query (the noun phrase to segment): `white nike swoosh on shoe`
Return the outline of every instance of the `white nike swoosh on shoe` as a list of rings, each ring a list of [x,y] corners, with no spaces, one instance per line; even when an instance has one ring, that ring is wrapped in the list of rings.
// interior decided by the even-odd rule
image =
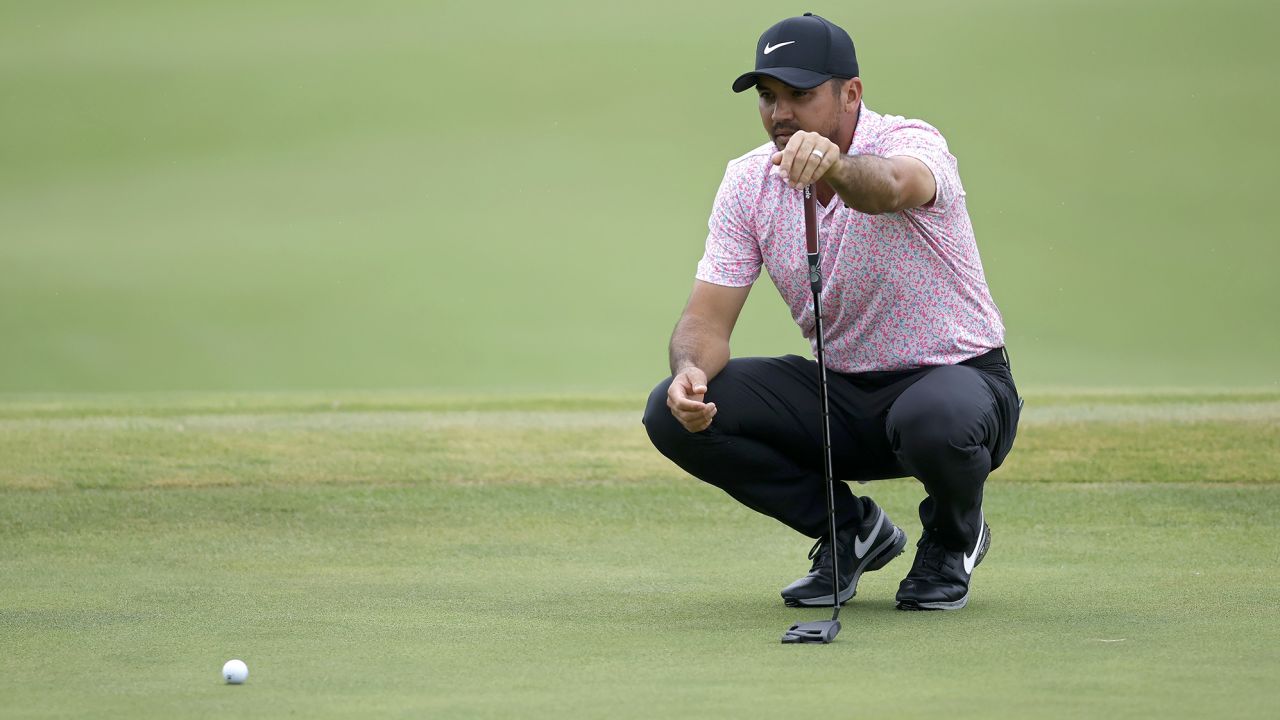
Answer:
[[[980,518],[979,522],[980,530],[975,547],[972,554],[966,553],[963,560],[964,568],[966,574],[971,575],[976,563],[974,563],[981,547],[986,527],[983,515],[980,512]]]
[[[854,549],[855,555],[858,559],[862,559],[866,554],[872,543],[877,536],[883,524],[885,516],[883,509],[880,509],[878,519],[876,525],[864,541],[861,537],[855,536]]]
[[[793,44],[797,41],[788,41],[775,45],[771,45],[767,44],[763,51],[763,54],[767,55],[779,48],[783,47],[787,45]]]

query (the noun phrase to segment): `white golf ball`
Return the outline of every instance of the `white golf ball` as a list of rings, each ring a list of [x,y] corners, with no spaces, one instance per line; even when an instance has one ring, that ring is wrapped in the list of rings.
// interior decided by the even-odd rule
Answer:
[[[226,662],[222,669],[222,675],[227,684],[240,684],[244,683],[248,676],[248,670],[247,665],[241,660],[237,659],[233,659]]]

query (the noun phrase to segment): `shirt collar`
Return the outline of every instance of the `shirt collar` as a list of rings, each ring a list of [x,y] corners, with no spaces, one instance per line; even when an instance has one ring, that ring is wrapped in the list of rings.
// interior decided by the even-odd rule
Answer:
[[[859,118],[849,150],[849,155],[864,154],[874,154],[874,148],[883,120],[883,116],[869,109],[863,102],[860,106]]]

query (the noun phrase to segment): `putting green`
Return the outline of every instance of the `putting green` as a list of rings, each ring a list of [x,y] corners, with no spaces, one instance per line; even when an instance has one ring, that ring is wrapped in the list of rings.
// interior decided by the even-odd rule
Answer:
[[[837,643],[823,647],[782,646],[777,639],[788,624],[824,614],[784,608],[776,591],[805,569],[809,542],[682,474],[648,448],[631,398],[494,405],[492,398],[264,395],[9,399],[0,409],[0,620],[7,651],[0,659],[0,698],[8,716],[181,716],[710,717],[765,717],[798,712],[917,717],[1205,717],[1269,717],[1280,698],[1272,680],[1280,669],[1274,530],[1280,520],[1280,396],[1032,396],[1015,454],[989,482],[986,509],[995,543],[976,575],[972,605],[959,613],[899,613],[892,596],[911,554],[864,578]],[[898,479],[865,487],[915,539],[918,484]],[[222,686],[217,671],[230,656],[246,659],[252,675],[244,687]]]

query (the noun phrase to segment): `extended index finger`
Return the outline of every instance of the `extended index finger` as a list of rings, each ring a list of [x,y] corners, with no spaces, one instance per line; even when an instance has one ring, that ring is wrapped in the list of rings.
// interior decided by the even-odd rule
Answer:
[[[791,180],[794,175],[793,167],[796,161],[798,149],[803,143],[804,131],[798,131],[790,137],[785,148],[783,149],[781,161],[779,165],[784,179]]]

